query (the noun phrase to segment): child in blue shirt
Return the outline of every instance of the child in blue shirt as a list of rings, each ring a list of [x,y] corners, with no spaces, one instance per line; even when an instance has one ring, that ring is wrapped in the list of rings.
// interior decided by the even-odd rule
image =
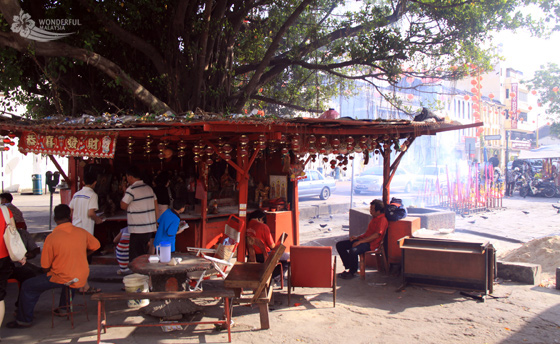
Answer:
[[[157,221],[158,223],[158,227],[154,241],[154,247],[158,246],[163,242],[171,242],[171,252],[175,251],[175,236],[180,233],[189,226],[185,222],[181,223],[179,214],[185,211],[186,201],[178,199],[173,202],[173,209],[169,208],[161,214]]]

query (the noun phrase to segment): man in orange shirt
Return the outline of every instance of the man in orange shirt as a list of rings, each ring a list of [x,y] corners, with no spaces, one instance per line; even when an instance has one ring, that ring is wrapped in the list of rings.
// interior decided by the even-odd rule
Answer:
[[[72,293],[85,285],[89,274],[89,266],[87,260],[87,255],[92,253],[100,247],[99,241],[86,230],[72,225],[70,208],[63,203],[54,208],[54,219],[57,224],[53,231],[45,240],[41,260],[41,265],[45,273],[27,280],[22,284],[16,320],[7,324],[7,328],[26,328],[31,326],[34,308],[40,296],[44,291],[56,288],[62,288],[66,285],[70,285]],[[67,305],[66,297],[67,293],[62,291],[59,306]]]
[[[369,224],[366,232],[359,236],[353,236],[346,240],[337,242],[336,247],[345,268],[349,270],[339,274],[340,277],[344,279],[353,279],[358,269],[358,256],[362,253],[376,249],[380,243],[388,227],[388,221],[385,217],[384,212],[385,209],[384,204],[381,200],[373,200],[370,204],[370,214],[372,215],[372,219]]]

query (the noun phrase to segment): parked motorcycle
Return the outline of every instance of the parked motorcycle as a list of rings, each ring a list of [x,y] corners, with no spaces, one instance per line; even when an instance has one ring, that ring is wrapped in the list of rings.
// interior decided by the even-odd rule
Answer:
[[[527,195],[534,196],[542,195],[549,198],[556,196],[557,190],[553,180],[540,179],[532,178],[524,176],[524,181],[522,186],[520,187],[519,192],[520,196],[525,198]]]

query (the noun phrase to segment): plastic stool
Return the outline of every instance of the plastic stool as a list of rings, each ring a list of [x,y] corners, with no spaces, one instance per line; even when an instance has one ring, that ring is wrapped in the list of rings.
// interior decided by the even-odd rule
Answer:
[[[51,320],[52,322],[51,327],[54,328],[54,317],[59,316],[58,312],[64,311],[67,319],[70,319],[72,328],[74,328],[74,315],[80,313],[85,312],[86,318],[89,322],[89,318],[87,310],[87,302],[86,298],[85,293],[82,292],[83,302],[82,304],[74,304],[70,285],[78,281],[73,280],[65,284],[60,293],[66,292],[67,296],[68,304],[64,306],[56,306],[55,299],[55,290],[57,289],[52,289],[52,300]]]
[[[18,285],[18,291],[21,287],[21,284],[17,279],[13,278],[9,279],[8,279],[7,283],[17,283]]]

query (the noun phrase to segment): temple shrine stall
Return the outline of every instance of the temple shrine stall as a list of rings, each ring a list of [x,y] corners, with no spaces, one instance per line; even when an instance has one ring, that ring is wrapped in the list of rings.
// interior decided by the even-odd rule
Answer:
[[[390,182],[403,155],[418,136],[481,126],[481,123],[466,124],[430,121],[416,122],[405,120],[354,120],[346,118],[334,120],[307,118],[281,119],[196,116],[189,118],[142,119],[129,116],[113,116],[89,121],[71,120],[20,120],[0,119],[0,134],[18,139],[18,150],[23,153],[47,154],[57,166],[63,180],[61,201],[68,204],[72,195],[83,186],[83,174],[93,170],[98,176],[96,191],[99,197],[99,210],[107,220],[95,228],[95,235],[103,244],[108,245],[121,228],[126,226],[126,213],[118,206],[126,188],[125,170],[135,164],[145,173],[145,181],[151,184],[158,173],[166,170],[170,175],[170,186],[176,196],[186,197],[188,208],[180,217],[189,224],[189,229],[176,236],[177,251],[183,251],[189,246],[210,248],[219,241],[228,217],[233,214],[243,218],[259,207],[267,212],[267,221],[275,240],[283,233],[288,233],[287,246],[299,244],[298,180],[305,176],[304,170],[308,162],[321,159],[331,167],[345,169],[355,154],[363,154],[365,162],[376,153],[383,157],[384,175],[383,199],[387,204],[390,194]],[[67,173],[57,164],[56,156],[67,156],[69,163]],[[239,249],[244,250],[243,239]]]

